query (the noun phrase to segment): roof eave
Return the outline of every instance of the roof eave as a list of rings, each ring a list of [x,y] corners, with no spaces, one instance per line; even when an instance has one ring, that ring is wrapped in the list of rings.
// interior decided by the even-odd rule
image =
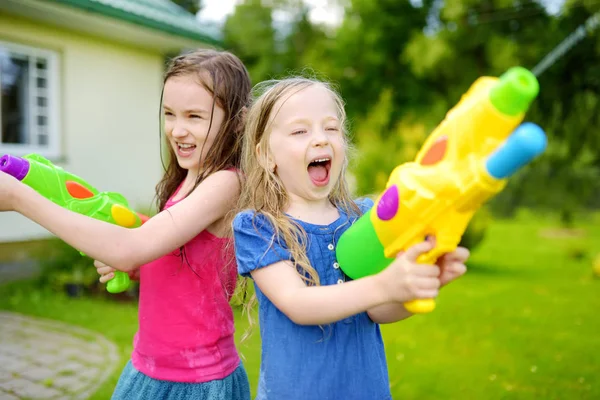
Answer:
[[[128,12],[96,2],[91,2],[84,0],[51,0],[51,1],[67,5],[91,12],[128,22],[151,29],[155,29],[164,32],[177,36],[195,41],[199,41],[209,45],[219,46],[223,45],[218,39],[206,34],[176,27],[172,25],[168,24]]]
[[[56,27],[113,41],[167,54],[189,49],[203,47],[222,47],[217,39],[213,38],[209,35],[193,34],[182,35],[181,31],[177,34],[149,27],[148,22],[144,25],[127,20],[109,16],[104,13],[94,12],[88,8],[73,7],[64,0],[2,0],[0,4],[0,12]]]

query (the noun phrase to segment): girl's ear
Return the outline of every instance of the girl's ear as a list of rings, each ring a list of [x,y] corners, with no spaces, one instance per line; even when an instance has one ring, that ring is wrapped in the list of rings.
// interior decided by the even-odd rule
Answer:
[[[264,151],[263,150],[261,144],[260,143],[256,145],[256,152],[259,163],[263,168],[271,172],[275,172],[276,170],[276,165],[269,154],[265,154],[268,152]]]

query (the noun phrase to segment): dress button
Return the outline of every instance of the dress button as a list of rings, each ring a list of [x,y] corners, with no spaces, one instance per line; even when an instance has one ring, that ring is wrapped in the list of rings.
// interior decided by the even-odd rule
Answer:
[[[334,245],[330,243],[329,245],[328,243],[328,248],[329,250],[333,250],[334,249]]]
[[[341,284],[344,283],[344,280],[340,279],[338,279],[337,284]]]
[[[340,265],[339,267],[339,263],[335,262],[333,264],[334,269],[339,269]]]

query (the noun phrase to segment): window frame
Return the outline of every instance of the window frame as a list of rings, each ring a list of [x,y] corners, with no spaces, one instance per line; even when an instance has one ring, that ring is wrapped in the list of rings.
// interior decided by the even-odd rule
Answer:
[[[19,53],[27,57],[29,65],[28,74],[29,84],[38,90],[36,81],[37,73],[33,73],[32,66],[36,68],[36,59],[41,58],[46,61],[46,91],[45,95],[46,101],[47,133],[47,145],[29,144],[0,143],[0,154],[8,153],[17,156],[22,156],[31,153],[37,153],[49,159],[54,160],[61,158],[60,112],[60,91],[59,54],[51,50],[0,40],[0,48],[4,48],[11,52]],[[36,119],[38,115],[35,111],[38,107],[35,93],[29,92],[27,103],[29,108],[28,113],[29,124],[36,127],[36,134],[38,125]],[[2,119],[1,108],[0,110],[0,124]],[[0,95],[0,106],[2,100]]]

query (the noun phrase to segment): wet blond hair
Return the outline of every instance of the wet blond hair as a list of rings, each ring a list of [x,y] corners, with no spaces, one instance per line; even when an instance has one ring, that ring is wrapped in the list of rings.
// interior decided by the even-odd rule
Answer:
[[[291,256],[291,261],[296,270],[307,285],[321,285],[318,274],[311,264],[306,254],[307,235],[302,226],[286,215],[285,211],[289,204],[289,197],[282,182],[276,173],[267,166],[270,154],[269,141],[272,122],[281,108],[290,97],[311,86],[318,85],[325,88],[336,104],[344,140],[346,154],[340,175],[329,196],[330,202],[349,215],[360,215],[361,211],[353,200],[345,176],[348,166],[348,153],[350,149],[344,103],[337,91],[327,82],[312,78],[295,77],[286,79],[265,81],[255,86],[253,92],[255,99],[247,114],[242,153],[242,170],[247,178],[239,200],[239,211],[249,209],[267,218],[274,228],[274,238],[264,238],[269,241],[278,240],[284,242]]]

